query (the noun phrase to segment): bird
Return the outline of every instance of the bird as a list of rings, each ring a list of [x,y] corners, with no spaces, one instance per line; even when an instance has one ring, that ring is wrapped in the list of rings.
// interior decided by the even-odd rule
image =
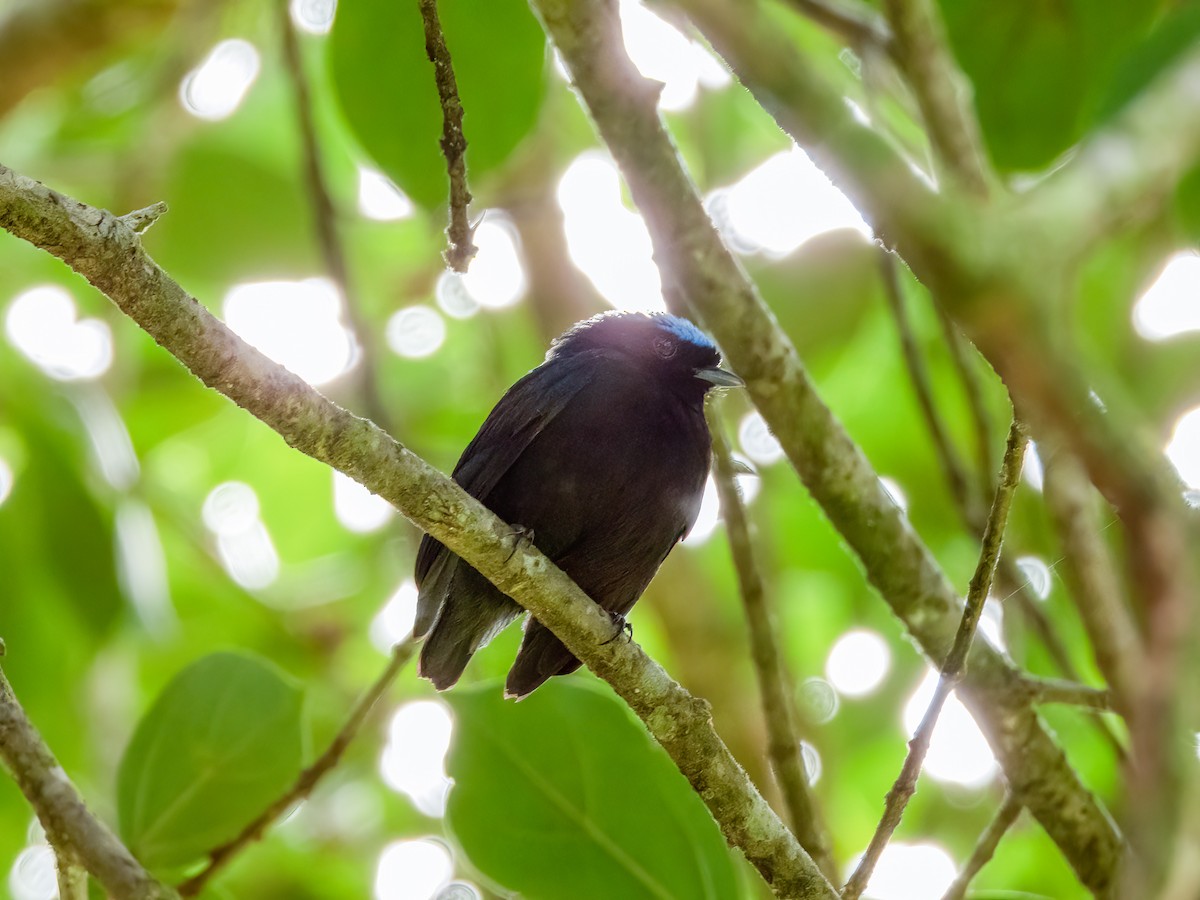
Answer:
[[[544,361],[517,381],[496,404],[457,463],[451,478],[514,529],[514,539],[527,538],[612,617],[619,635],[626,617],[674,546],[688,534],[697,517],[711,462],[711,438],[704,414],[705,395],[713,388],[742,386],[740,377],[720,367],[721,356],[714,342],[690,320],[669,314],[608,311],[577,323],[552,342]],[[437,539],[424,535],[414,562],[418,595],[413,637],[424,640],[417,672],[442,691],[457,683],[471,656],[524,611]],[[552,676],[569,674],[581,663],[542,623],[530,617],[504,689],[507,697],[522,699]]]

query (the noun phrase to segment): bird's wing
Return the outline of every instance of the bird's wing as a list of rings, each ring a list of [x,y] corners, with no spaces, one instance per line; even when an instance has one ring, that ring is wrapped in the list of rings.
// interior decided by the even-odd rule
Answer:
[[[596,364],[611,356],[607,350],[589,350],[539,366],[515,383],[498,402],[462,455],[452,476],[468,493],[486,504],[488,496],[526,448],[592,378]],[[418,550],[415,566],[415,580],[421,588],[418,605],[417,635],[431,627],[453,578],[453,571],[458,561],[441,543],[425,534]]]

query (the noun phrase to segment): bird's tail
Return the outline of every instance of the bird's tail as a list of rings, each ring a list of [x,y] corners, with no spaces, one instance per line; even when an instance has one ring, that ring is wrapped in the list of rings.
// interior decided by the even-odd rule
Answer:
[[[520,699],[532,692],[550,677],[567,674],[578,669],[581,663],[552,632],[532,617],[527,623],[521,647],[506,680],[505,697]]]
[[[424,642],[418,664],[418,674],[430,680],[438,690],[446,690],[458,681],[472,655],[488,642],[520,613],[520,607],[493,587],[474,570],[462,564],[454,576],[439,587],[445,591],[435,621]]]

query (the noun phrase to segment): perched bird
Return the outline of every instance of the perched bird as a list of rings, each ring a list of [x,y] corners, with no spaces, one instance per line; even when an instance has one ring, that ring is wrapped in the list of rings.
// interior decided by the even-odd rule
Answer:
[[[741,385],[739,377],[719,368],[720,356],[713,342],[691,322],[675,316],[609,312],[578,323],[553,342],[544,362],[515,383],[496,405],[459,460],[452,476],[464,489],[533,541],[620,625],[672,548],[687,534],[696,518],[710,465],[711,442],[703,411],[704,396],[711,387]],[[457,682],[471,656],[523,610],[437,540],[425,535],[416,558],[415,578],[419,588],[414,637],[426,636],[418,671],[442,691]],[[524,697],[551,676],[573,672],[581,663],[548,629],[531,616],[505,686],[507,696]]]

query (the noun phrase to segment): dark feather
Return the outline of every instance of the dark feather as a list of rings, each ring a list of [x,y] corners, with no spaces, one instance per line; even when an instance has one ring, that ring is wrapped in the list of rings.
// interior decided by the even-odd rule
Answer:
[[[695,374],[713,368],[720,358],[712,344],[683,319],[625,314],[594,319],[576,326],[555,344],[545,362],[515,384],[493,410],[455,469],[454,479],[508,523],[532,531],[534,543],[603,608],[621,616],[633,607],[666,556],[695,520],[709,467],[710,441],[703,415],[703,394],[712,385]],[[521,612],[518,606],[438,542],[426,536],[418,552],[416,570],[419,591],[416,636],[428,634],[418,670],[441,690],[457,681],[471,655]],[[507,683],[508,694],[523,697],[551,676],[575,670],[580,662],[546,629],[532,618]]]

